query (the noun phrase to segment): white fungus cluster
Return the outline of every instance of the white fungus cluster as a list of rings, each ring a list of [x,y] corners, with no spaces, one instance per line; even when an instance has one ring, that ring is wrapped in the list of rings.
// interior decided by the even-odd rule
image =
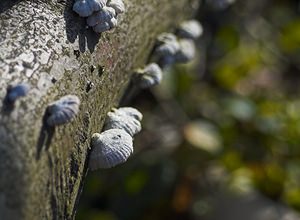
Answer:
[[[140,112],[133,108],[129,107],[122,107],[124,108],[114,109],[106,115],[107,116],[104,128],[104,130],[115,129],[121,129],[125,131],[130,135],[133,136],[141,131],[141,125],[140,121],[142,120],[142,115]]]
[[[112,29],[116,27],[118,22],[117,19],[118,15],[125,12],[125,6],[123,0],[76,0],[73,6],[73,10],[77,13],[82,17],[87,17],[87,25],[93,28],[94,31],[98,33],[104,32]]]
[[[203,28],[201,24],[198,21],[194,20],[190,20],[182,22],[176,32],[176,35],[181,38],[188,39],[196,40],[198,38],[203,34]]]
[[[142,69],[138,69],[135,74],[133,79],[135,84],[142,89],[146,89],[156,85],[160,83],[162,79],[162,71],[158,64],[154,63],[150,63]]]
[[[138,89],[147,89],[160,83],[162,79],[163,75],[163,68],[168,67],[176,63],[186,63],[190,61],[195,57],[196,51],[195,40],[201,36],[203,32],[203,28],[199,22],[195,20],[189,20],[181,23],[177,29],[175,34],[171,33],[163,33],[158,36],[154,50],[152,62],[141,69],[136,70],[132,80],[133,86],[130,91],[130,95]]]
[[[107,116],[104,127],[104,132],[100,133],[102,134],[97,133],[93,134],[92,139],[92,150],[90,155],[89,166],[90,170],[103,169],[110,168],[122,163],[126,162],[127,160],[133,152],[133,136],[141,131],[141,121],[143,116],[139,111],[134,108],[128,107],[122,107],[124,108],[114,109],[107,114]]]
[[[93,134],[91,144],[92,148],[88,167],[92,170],[110,168],[127,161],[127,160],[133,152],[133,136],[141,131],[141,126],[142,114],[136,109],[129,107],[122,107],[124,108],[114,109],[108,113],[104,126],[104,130],[101,134],[97,133]],[[176,31],[177,35],[169,33],[164,33],[159,36],[157,40],[157,45],[154,52],[155,61],[145,66],[144,68],[136,70],[133,79],[134,85],[139,88],[146,89],[158,84],[161,82],[163,73],[162,68],[175,63],[184,63],[193,59],[195,55],[195,40],[200,37],[203,31],[201,26],[197,21],[191,20],[182,23]],[[117,14],[124,11],[124,7],[118,7],[121,5],[114,5],[117,1],[110,0],[101,10],[94,12],[88,16],[87,21],[88,25],[92,26],[96,32],[100,32],[111,26]],[[108,24],[100,23],[97,21],[104,21]]]
[[[171,33],[164,33],[160,35],[157,39],[157,45],[154,52],[155,61],[159,63],[161,67],[167,67],[173,64],[178,63],[185,63],[191,61],[195,57],[196,47],[194,41],[202,35],[203,29],[201,25],[198,21],[194,20],[189,20],[191,21],[186,21],[181,24],[176,31],[176,35]]]

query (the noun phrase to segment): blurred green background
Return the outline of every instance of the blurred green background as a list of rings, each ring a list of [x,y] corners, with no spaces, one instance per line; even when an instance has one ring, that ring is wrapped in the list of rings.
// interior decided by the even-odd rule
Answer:
[[[300,219],[297,213],[300,209],[300,16],[299,2],[294,0],[262,0],[258,1],[246,0],[235,1],[225,0],[208,0],[202,2],[197,17],[204,27],[204,34],[197,42],[198,54],[194,61],[185,65],[177,65],[165,72],[163,84],[150,90],[141,91],[130,103],[144,114],[143,131],[135,137],[135,153],[128,162],[113,169],[90,172],[86,180],[77,216],[77,220],[86,219],[128,220],[141,219],[227,219],[231,220],[254,219]]]

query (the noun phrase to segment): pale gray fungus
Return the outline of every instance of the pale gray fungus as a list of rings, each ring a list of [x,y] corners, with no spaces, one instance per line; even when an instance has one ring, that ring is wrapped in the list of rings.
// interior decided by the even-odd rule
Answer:
[[[176,36],[174,34],[168,33],[162,33],[157,39],[157,44],[154,53],[154,58],[155,62],[157,62],[163,67],[165,67],[171,65],[175,63],[175,56],[178,51],[179,51],[180,47],[179,43]]]
[[[132,107],[123,107],[116,109],[117,108],[113,108],[112,111],[113,112],[117,115],[126,115],[136,119],[137,120],[141,121],[143,118],[143,116],[141,112],[136,109]]]
[[[78,114],[79,110],[80,101],[78,97],[74,95],[67,95],[65,96],[64,96],[58,100],[50,104],[47,108],[47,112],[49,115],[47,119],[47,125],[52,127],[55,126],[64,124],[72,121],[77,114]]]
[[[160,57],[163,56],[174,56],[180,48],[177,38],[174,34],[168,33],[162,33],[157,39],[157,46],[155,51],[156,55]]]
[[[108,22],[110,20],[116,16],[115,10],[113,8],[109,7],[104,7],[103,9],[94,13],[90,16],[87,19],[87,24],[90,26],[94,26],[100,23]]]
[[[119,21],[115,18],[112,18],[112,19],[108,21],[108,25],[109,24],[111,28],[115,28],[117,26],[118,22]]]
[[[118,23],[117,18],[118,14],[124,13],[125,11],[125,6],[122,0],[109,0],[107,3],[107,0],[77,0],[73,6],[73,10],[83,17],[87,17],[87,25],[93,28],[93,29],[96,33],[100,33],[111,30],[112,29],[116,27]]]
[[[93,25],[93,30],[97,33],[101,33],[106,31],[110,31],[108,30],[112,29],[108,22],[102,22],[104,23],[100,23],[94,26]]]
[[[87,19],[87,24],[92,27],[95,32],[99,33],[110,30],[117,26],[116,12],[115,11],[112,7],[108,7],[106,5],[103,9],[94,13],[90,16]]]
[[[178,28],[176,33],[178,37],[183,38],[192,39],[194,40],[200,37],[203,33],[203,28],[201,24],[196,20],[191,20],[187,21],[184,21],[184,22],[180,24],[179,28]]]
[[[111,129],[103,132],[101,134],[97,133],[93,134],[91,142],[92,148],[89,161],[89,167],[91,170],[111,168],[123,163],[126,162],[129,157],[133,152],[133,139],[128,133],[121,129]]]
[[[73,6],[73,10],[77,13],[82,17],[87,17],[91,15],[95,12],[100,10],[106,5],[107,1],[108,0],[76,0],[76,1]]]
[[[182,39],[179,41],[180,49],[177,53],[175,57],[176,62],[181,63],[186,63],[194,59],[196,52],[196,47],[194,41],[186,39]]]
[[[134,83],[138,86],[143,89],[146,89],[151,87],[160,83],[162,79],[162,71],[158,64],[154,63],[150,63],[152,64],[148,64],[145,68],[137,70],[136,73],[134,77]]]
[[[168,33],[164,33],[158,37],[157,42],[158,42],[156,48],[154,52],[154,60],[159,63],[161,67],[167,67],[175,63],[185,63],[191,61],[195,56],[196,50],[194,41],[190,39],[179,39],[173,34]]]
[[[157,40],[158,44],[162,44],[170,41],[176,41],[177,39],[176,35],[175,35],[171,33],[167,33],[165,32],[161,34],[157,37]]]
[[[121,129],[128,133],[129,135],[133,136],[139,132],[140,132],[142,128],[140,122],[142,118],[142,114],[137,110],[133,108],[127,107],[125,108],[113,109],[112,111],[107,114],[107,116],[104,127],[104,130],[115,129]]]
[[[125,11],[125,6],[123,0],[109,0],[107,4],[107,6],[114,8],[114,9],[118,15],[119,14],[126,12]]]
[[[112,19],[106,22],[100,23],[94,26],[93,29],[96,33],[101,33],[112,29],[117,26],[117,19],[113,18]]]
[[[30,86],[26,83],[21,83],[14,86],[8,86],[7,91],[7,93],[4,100],[4,103],[10,105],[15,105],[13,104],[17,101],[16,100],[27,95],[30,89]]]

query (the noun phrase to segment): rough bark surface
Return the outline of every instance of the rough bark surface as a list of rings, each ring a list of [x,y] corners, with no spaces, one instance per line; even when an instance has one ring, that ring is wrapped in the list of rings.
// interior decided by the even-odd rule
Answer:
[[[22,1],[0,0],[0,99],[4,99],[8,85],[26,82],[32,87],[27,96],[17,101],[14,109],[10,112],[0,112],[0,218],[5,220],[24,219],[73,219],[76,211],[76,203],[85,175],[91,134],[101,130],[106,114],[110,109],[118,103],[134,69],[145,64],[152,49],[157,35],[161,32],[171,30],[181,20],[191,15],[197,6],[198,0],[124,0],[128,11],[119,18],[119,26],[114,31],[100,35],[85,27],[85,20],[71,11],[73,1],[65,0],[26,0]],[[67,94],[77,94],[81,99],[80,113],[72,123],[57,127],[54,131],[47,130],[43,125],[43,118],[47,104]],[[0,110],[4,104],[0,102]]]

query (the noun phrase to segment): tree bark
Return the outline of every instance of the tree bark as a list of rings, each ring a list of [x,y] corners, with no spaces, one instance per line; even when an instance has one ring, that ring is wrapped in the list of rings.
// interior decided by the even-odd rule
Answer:
[[[126,13],[119,17],[119,26],[113,31],[99,35],[86,28],[85,19],[81,18],[71,10],[73,1],[65,0],[29,0],[19,1],[1,0],[0,7],[0,99],[5,99],[7,85],[23,82],[30,84],[31,89],[27,96],[17,101],[14,109],[10,112],[0,112],[0,218],[5,220],[36,219],[74,219],[78,198],[83,186],[82,182],[85,178],[91,135],[95,132],[100,132],[107,112],[118,103],[129,81],[133,70],[145,64],[151,52],[157,35],[164,31],[169,31],[185,18],[192,15],[198,4],[198,0],[124,0],[127,9]],[[75,94],[81,98],[80,114],[71,123],[57,127],[52,131],[46,130],[43,122],[47,105],[51,102],[67,94]],[[4,104],[0,102],[0,110]]]

